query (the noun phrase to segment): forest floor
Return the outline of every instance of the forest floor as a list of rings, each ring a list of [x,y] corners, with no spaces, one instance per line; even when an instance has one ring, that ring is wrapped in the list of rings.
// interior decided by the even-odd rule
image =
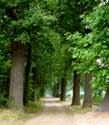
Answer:
[[[21,117],[25,117],[22,115],[20,117],[20,113],[19,115],[17,115],[13,111],[13,113],[9,111],[2,111],[3,113],[2,115],[0,111],[0,114],[2,117],[5,116],[1,121],[1,117],[0,119],[0,125],[109,125],[109,113],[105,113],[95,112],[95,107],[91,109],[81,109],[81,107],[80,106],[76,107],[75,106],[71,107],[70,105],[71,101],[61,102],[58,100],[60,99],[48,97],[43,99],[44,105],[43,110],[42,110],[38,113],[34,113],[34,115],[27,117],[26,120],[21,119]],[[10,114],[13,114],[13,118],[9,119],[8,117],[10,117]],[[16,118],[16,116],[18,117],[19,116],[20,118],[20,120],[18,120],[19,118]],[[6,118],[6,114],[7,116],[7,120]],[[4,113],[5,115],[3,115]],[[14,119],[18,119],[16,120]]]
[[[25,123],[24,125],[109,125],[109,113],[103,113],[97,112],[90,110],[85,110],[81,111],[77,110],[77,112],[73,111],[73,109],[70,105],[70,102],[64,102],[62,103],[58,100],[60,99],[52,98],[45,98],[44,100],[45,104],[44,108],[41,114],[40,115],[33,118]]]

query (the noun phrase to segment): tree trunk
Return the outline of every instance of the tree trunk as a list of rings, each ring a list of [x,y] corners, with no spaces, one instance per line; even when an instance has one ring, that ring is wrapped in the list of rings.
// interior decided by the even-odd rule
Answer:
[[[55,85],[53,87],[53,94],[52,92],[53,96],[53,97],[57,97],[58,99],[59,95],[60,83],[60,79],[59,82],[58,80],[56,84],[55,82]]]
[[[72,104],[70,105],[80,105],[80,74],[77,73],[77,71],[74,71],[74,76],[73,87],[73,91]]]
[[[40,96],[40,97],[44,97],[45,95],[45,86],[43,84],[40,89],[40,94],[39,92]]]
[[[90,81],[91,83],[92,78],[91,74],[87,74],[89,73],[85,74],[85,78],[84,82],[85,86],[84,90],[85,94],[84,95],[83,108],[91,108],[92,106],[92,96],[91,85]]]
[[[33,73],[32,78],[32,91],[31,100],[34,101],[35,101],[35,97],[36,91],[35,93],[36,89],[36,67],[33,67],[32,70],[32,75]]]
[[[102,112],[109,112],[109,88],[108,88],[105,95],[104,99],[102,103],[97,110],[97,111]]]
[[[2,87],[3,83],[2,85],[2,80],[0,80],[0,96],[2,93]]]
[[[65,72],[61,80],[61,88],[60,99],[61,101],[65,101],[66,99],[66,89],[67,83],[66,74]]]
[[[31,64],[31,45],[29,44],[26,46],[28,47],[27,50],[27,62],[25,70],[25,76],[24,89],[24,95],[23,102],[24,100],[24,105],[28,103],[29,87],[29,77]]]
[[[33,79],[32,77],[33,81],[33,99],[32,100],[34,101],[39,100],[40,96],[40,92],[41,82],[39,74],[37,67],[33,67],[32,69],[33,75]]]
[[[9,107],[12,109],[19,110],[23,110],[23,81],[24,65],[24,46],[19,42],[14,42],[12,45],[13,56],[12,63],[11,73],[10,80],[10,85],[9,98],[10,102],[9,103]]]

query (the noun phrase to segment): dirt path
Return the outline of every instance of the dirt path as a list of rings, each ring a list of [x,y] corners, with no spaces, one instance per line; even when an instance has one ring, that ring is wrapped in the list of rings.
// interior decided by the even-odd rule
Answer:
[[[71,112],[68,108],[65,107],[70,104],[64,104],[64,105],[60,103],[58,99],[52,98],[45,98],[44,103],[45,101],[45,107],[42,113],[38,116],[37,116],[34,118],[26,122],[24,125],[109,125],[109,113],[98,113],[92,112],[84,114],[76,114],[76,115]]]
[[[60,103],[59,103],[58,99],[52,98],[45,98],[44,101],[45,103],[45,107],[43,111],[40,115],[41,116],[37,116],[37,117],[32,119],[26,123],[24,124],[27,125],[71,125],[71,124],[73,121],[72,117],[73,119],[73,117],[70,113],[66,108],[65,106]]]

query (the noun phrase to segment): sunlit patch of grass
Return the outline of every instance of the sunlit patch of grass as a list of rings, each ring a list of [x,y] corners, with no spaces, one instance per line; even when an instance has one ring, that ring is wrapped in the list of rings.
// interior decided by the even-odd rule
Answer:
[[[70,108],[73,113],[76,114],[82,114],[92,111],[92,109],[90,108],[83,108],[80,106],[71,106]]]
[[[69,108],[72,113],[77,114],[83,114],[94,111],[97,109],[97,106],[93,106],[92,108],[83,108],[80,106],[70,106]]]
[[[81,105],[75,106],[71,106],[71,104],[72,100],[70,99],[65,100],[67,101],[60,101],[60,103],[68,109],[68,110],[72,112],[72,114],[84,114],[92,111],[96,111],[96,110],[98,106],[94,104],[92,107],[93,108],[82,108],[83,100],[82,98],[81,101]]]
[[[24,114],[24,113],[10,110],[5,108],[0,108],[0,120],[11,120],[9,121],[19,120],[23,119],[25,115]]]

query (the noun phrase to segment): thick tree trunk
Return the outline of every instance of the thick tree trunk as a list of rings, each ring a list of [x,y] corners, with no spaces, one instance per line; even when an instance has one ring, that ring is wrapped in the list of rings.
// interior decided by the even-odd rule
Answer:
[[[2,85],[2,80],[0,80],[0,96],[2,93],[2,87],[3,83]]]
[[[40,96],[40,97],[44,97],[45,93],[45,86],[43,84],[40,89],[40,94],[39,92]]]
[[[29,44],[26,46],[28,47],[27,50],[27,62],[25,70],[25,76],[24,89],[24,95],[23,102],[24,100],[24,105],[28,103],[29,87],[29,77],[31,64],[31,45]]]
[[[35,101],[35,97],[36,91],[35,93],[36,89],[36,67],[33,67],[32,70],[32,75],[33,73],[32,78],[32,90],[33,88],[32,92],[31,99],[33,101]]]
[[[23,81],[24,65],[24,46],[19,42],[14,42],[12,45],[13,56],[12,63],[11,73],[10,80],[10,85],[9,98],[10,102],[9,103],[9,107],[12,109],[19,110],[23,110]]]
[[[56,81],[58,82],[53,86],[53,97],[57,97],[58,99],[59,95],[60,83],[60,81]]]
[[[61,88],[60,99],[61,101],[65,101],[66,99],[66,89],[67,83],[66,74],[65,72],[61,80]]]
[[[77,71],[74,71],[74,76],[73,87],[73,91],[72,104],[70,105],[80,105],[80,74],[77,73]]]
[[[34,101],[39,100],[40,96],[40,95],[41,81],[38,73],[38,69],[35,67],[33,67],[32,69],[33,75],[33,79],[32,77],[33,81],[33,99],[32,100]]]
[[[108,88],[105,95],[104,99],[102,103],[97,110],[97,111],[102,112],[109,112],[109,88]]]
[[[84,92],[85,94],[84,95],[83,108],[91,108],[92,106],[92,97],[91,84],[92,77],[91,74],[87,74],[89,73],[85,74],[84,84],[85,84]]]

